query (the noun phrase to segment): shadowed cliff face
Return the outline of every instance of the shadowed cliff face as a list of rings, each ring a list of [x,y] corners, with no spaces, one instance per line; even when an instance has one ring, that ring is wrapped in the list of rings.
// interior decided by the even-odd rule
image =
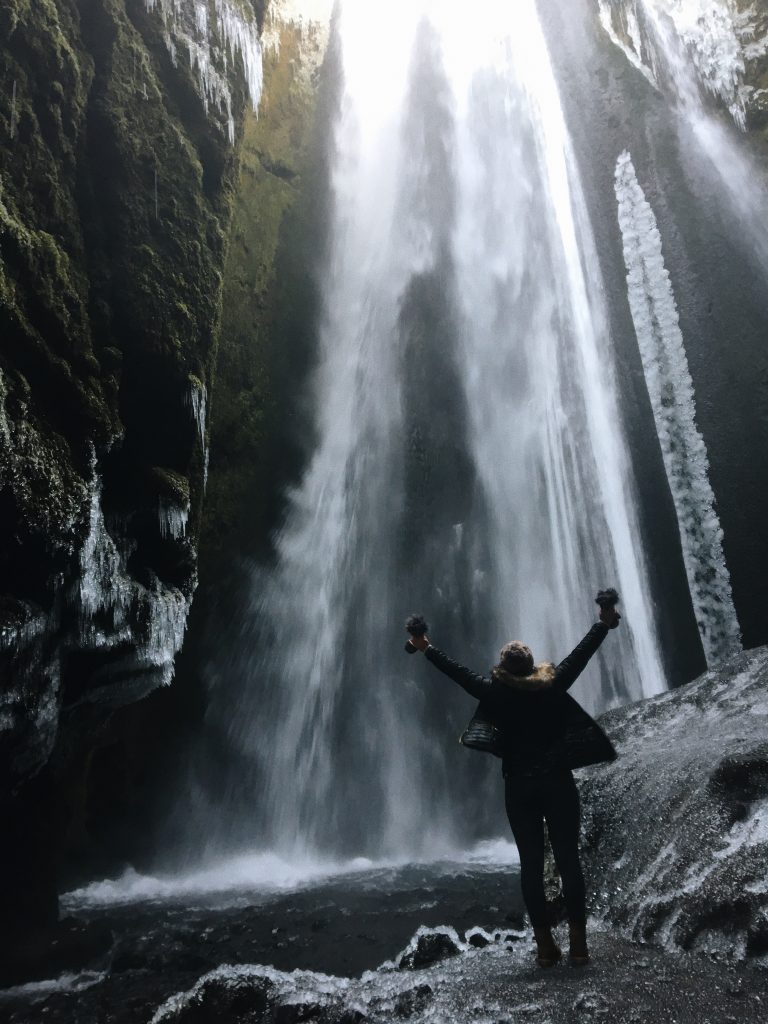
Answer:
[[[183,52],[172,55],[159,6],[149,12],[144,0],[11,0],[0,9],[0,526],[0,791],[13,794],[47,762],[55,743],[75,749],[80,730],[87,729],[89,750],[110,710],[170,681],[196,582],[197,542],[206,463],[206,403],[219,324],[223,264],[237,158],[224,105],[202,102],[200,80]],[[241,57],[215,68],[226,84],[235,125],[240,126],[246,103]],[[240,7],[254,32],[262,4]],[[20,871],[26,859],[22,848],[13,853]]]

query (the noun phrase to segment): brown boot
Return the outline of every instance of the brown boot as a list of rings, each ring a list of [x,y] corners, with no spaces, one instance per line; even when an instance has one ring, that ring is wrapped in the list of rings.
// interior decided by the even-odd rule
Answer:
[[[589,963],[589,954],[587,945],[586,928],[584,925],[571,923],[569,926],[569,958],[571,963],[575,966],[583,966]]]
[[[533,931],[537,949],[537,962],[539,966],[545,968],[552,967],[555,963],[561,959],[562,953],[555,941],[550,927],[534,927]]]

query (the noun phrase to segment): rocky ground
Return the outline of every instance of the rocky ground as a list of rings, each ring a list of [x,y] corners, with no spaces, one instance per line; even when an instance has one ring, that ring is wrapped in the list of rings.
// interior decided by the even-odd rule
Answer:
[[[287,893],[258,897],[255,893],[98,905],[92,895],[69,903],[80,924],[110,928],[116,939],[108,955],[88,973],[7,990],[0,997],[0,1022],[11,1024],[142,1024],[172,1022],[202,1024],[290,1024],[303,1020],[326,1024],[376,1024],[400,1020],[489,1024],[533,1021],[554,1024],[581,1020],[620,1024],[717,1024],[764,1020],[768,991],[768,972],[756,963],[741,963],[631,943],[610,930],[593,930],[593,964],[580,970],[565,963],[545,972],[536,967],[530,933],[523,930],[516,875],[507,868],[410,867],[393,870],[371,870]]]
[[[543,973],[536,966],[524,922],[514,865],[499,863],[503,844],[485,861],[365,869],[288,890],[214,892],[195,882],[146,878],[132,874],[115,883],[98,883],[63,899],[85,943],[107,934],[101,960],[91,960],[89,972],[61,977],[65,963],[46,960],[38,982],[0,992],[0,1021],[21,1024],[50,1021],[62,1024],[207,1024],[290,1024],[303,1020],[326,1024],[359,1024],[398,1020],[495,1023],[534,1020],[551,1024],[582,1019],[627,1024],[719,1024],[765,1020],[768,995],[768,743],[768,649],[747,652],[683,688],[602,716],[619,753],[617,762],[581,773],[584,820],[583,849],[592,916],[593,963],[582,971],[563,964]]]
[[[768,992],[765,975],[758,968],[720,964],[689,955],[671,957],[658,950],[641,949],[604,931],[593,937],[594,964],[582,969],[563,965],[545,971],[536,967],[528,940],[493,943],[482,949],[467,949],[448,956],[436,965],[415,969],[403,965],[407,956],[353,981],[299,972],[288,975],[262,968],[224,968],[201,980],[192,990],[169,999],[152,1018],[152,1024],[202,1024],[209,1021],[288,1022],[309,1021],[358,1024],[399,1020],[508,1024],[531,1021],[559,1024],[594,1020],[612,1024],[719,1024],[763,1020]],[[422,935],[408,947],[411,953],[429,937]]]
[[[493,931],[520,930],[524,923],[516,872],[501,866],[481,868],[433,865],[365,871],[301,889],[268,894],[242,891],[225,894],[186,894],[121,903],[121,888],[92,888],[64,901],[78,928],[111,932],[115,939],[100,960],[91,961],[89,973],[62,975],[64,968],[39,972],[40,982],[0,992],[0,1018],[23,1024],[41,1020],[83,1024],[132,1024],[147,1021],[166,998],[191,987],[203,975],[223,965],[267,964],[276,971],[317,971],[344,978],[355,978],[387,961],[405,947],[419,926],[450,925],[463,935],[477,925]],[[42,979],[59,977],[57,984]]]

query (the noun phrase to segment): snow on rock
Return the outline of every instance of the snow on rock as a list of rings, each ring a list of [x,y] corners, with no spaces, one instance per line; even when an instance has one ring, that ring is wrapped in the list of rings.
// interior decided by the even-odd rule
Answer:
[[[603,715],[601,720],[620,753],[615,764],[589,769],[580,780],[585,813],[583,849],[588,886],[594,894],[593,912],[631,937],[668,946],[724,953],[740,958],[766,955],[768,944],[768,647],[740,654],[724,666],[679,689]]]

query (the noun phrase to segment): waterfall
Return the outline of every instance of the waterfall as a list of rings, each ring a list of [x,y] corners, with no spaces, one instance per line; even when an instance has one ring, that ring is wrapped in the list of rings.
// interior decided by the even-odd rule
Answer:
[[[472,707],[454,685],[402,651],[404,617],[418,609],[432,622],[435,642],[482,671],[492,665],[503,642],[520,635],[541,659],[563,658],[592,623],[596,589],[615,582],[623,595],[627,623],[609,639],[579,686],[579,697],[594,710],[660,691],[663,683],[614,379],[613,356],[595,247],[535,1],[502,4],[480,0],[469,19],[453,5],[397,0],[383,18],[372,19],[361,3],[344,5],[337,23],[343,66],[343,88],[333,142],[332,218],[314,391],[316,446],[302,478],[289,495],[285,522],[275,542],[275,565],[255,573],[251,620],[231,661],[236,707],[223,695],[233,765],[218,816],[228,816],[230,840],[277,850],[287,856],[322,853],[419,856],[468,839],[497,818],[475,794],[497,767],[460,750],[455,739]]]
[[[638,182],[629,153],[620,155],[616,170],[616,192],[627,274],[629,300],[665,465],[678,518],[684,560],[698,625],[708,663],[714,665],[741,650],[741,638],[722,546],[723,537],[708,476],[708,459],[705,445],[696,425],[694,394],[670,279],[664,264],[661,241],[654,215]]]

